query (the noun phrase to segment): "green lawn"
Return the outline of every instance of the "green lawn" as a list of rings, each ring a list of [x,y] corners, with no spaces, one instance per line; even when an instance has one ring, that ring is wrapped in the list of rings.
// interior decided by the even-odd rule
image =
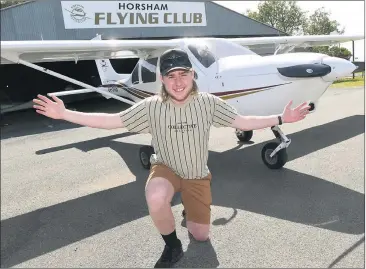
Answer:
[[[352,77],[348,78],[344,78],[334,82],[331,86],[333,88],[351,87],[360,87],[364,86],[365,78],[361,76],[357,76],[353,79]]]

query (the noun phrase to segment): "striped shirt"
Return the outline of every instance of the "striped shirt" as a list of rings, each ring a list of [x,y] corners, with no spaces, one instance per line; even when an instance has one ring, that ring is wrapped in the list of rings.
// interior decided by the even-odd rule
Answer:
[[[197,179],[205,177],[210,173],[207,165],[209,137],[211,126],[220,127],[227,127],[231,125],[237,114],[236,109],[218,97],[208,93],[201,92],[196,95],[191,95],[189,100],[185,104],[179,105],[175,104],[170,100],[163,102],[160,96],[156,95],[143,100],[126,110],[121,112],[120,116],[124,126],[131,132],[152,134],[152,143],[155,153],[151,157],[150,161],[152,165],[160,163],[169,167],[178,175],[185,179]]]

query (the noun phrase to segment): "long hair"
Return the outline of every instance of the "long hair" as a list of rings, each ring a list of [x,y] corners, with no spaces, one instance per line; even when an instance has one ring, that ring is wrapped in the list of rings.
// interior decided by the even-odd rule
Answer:
[[[159,95],[162,99],[164,103],[165,102],[168,100],[169,96],[169,95],[166,89],[164,84],[162,83],[159,93]],[[195,80],[193,80],[192,88],[190,94],[191,95],[196,95],[198,92],[198,88],[197,84]]]

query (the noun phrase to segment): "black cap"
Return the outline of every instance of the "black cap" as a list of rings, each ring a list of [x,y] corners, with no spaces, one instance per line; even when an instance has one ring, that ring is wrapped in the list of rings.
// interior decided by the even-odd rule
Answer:
[[[175,70],[181,69],[185,70],[189,70],[193,67],[186,52],[180,49],[171,49],[166,51],[160,56],[160,71],[161,75],[165,76],[168,72]]]

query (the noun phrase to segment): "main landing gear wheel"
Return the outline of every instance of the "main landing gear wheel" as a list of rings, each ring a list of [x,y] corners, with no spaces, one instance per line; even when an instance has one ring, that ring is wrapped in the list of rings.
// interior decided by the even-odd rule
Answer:
[[[262,149],[261,156],[264,163],[268,168],[273,169],[279,169],[283,167],[286,163],[288,159],[287,151],[287,147],[290,145],[291,141],[290,139],[286,137],[278,126],[272,126],[271,129],[276,138],[281,142],[277,143],[279,142],[271,142],[266,144]]]
[[[268,168],[273,169],[279,169],[283,167],[286,163],[288,159],[286,148],[284,148],[275,153],[273,157],[270,156],[274,151],[280,144],[276,142],[270,142],[272,143],[267,143],[262,149],[261,156],[264,163]]]
[[[237,129],[236,129],[235,133],[238,139],[242,142],[246,142],[250,141],[253,135],[253,131],[252,130],[250,131],[244,131]]]
[[[148,170],[151,166],[150,159],[151,155],[154,154],[154,150],[152,146],[141,146],[139,152],[140,160],[143,167]]]

